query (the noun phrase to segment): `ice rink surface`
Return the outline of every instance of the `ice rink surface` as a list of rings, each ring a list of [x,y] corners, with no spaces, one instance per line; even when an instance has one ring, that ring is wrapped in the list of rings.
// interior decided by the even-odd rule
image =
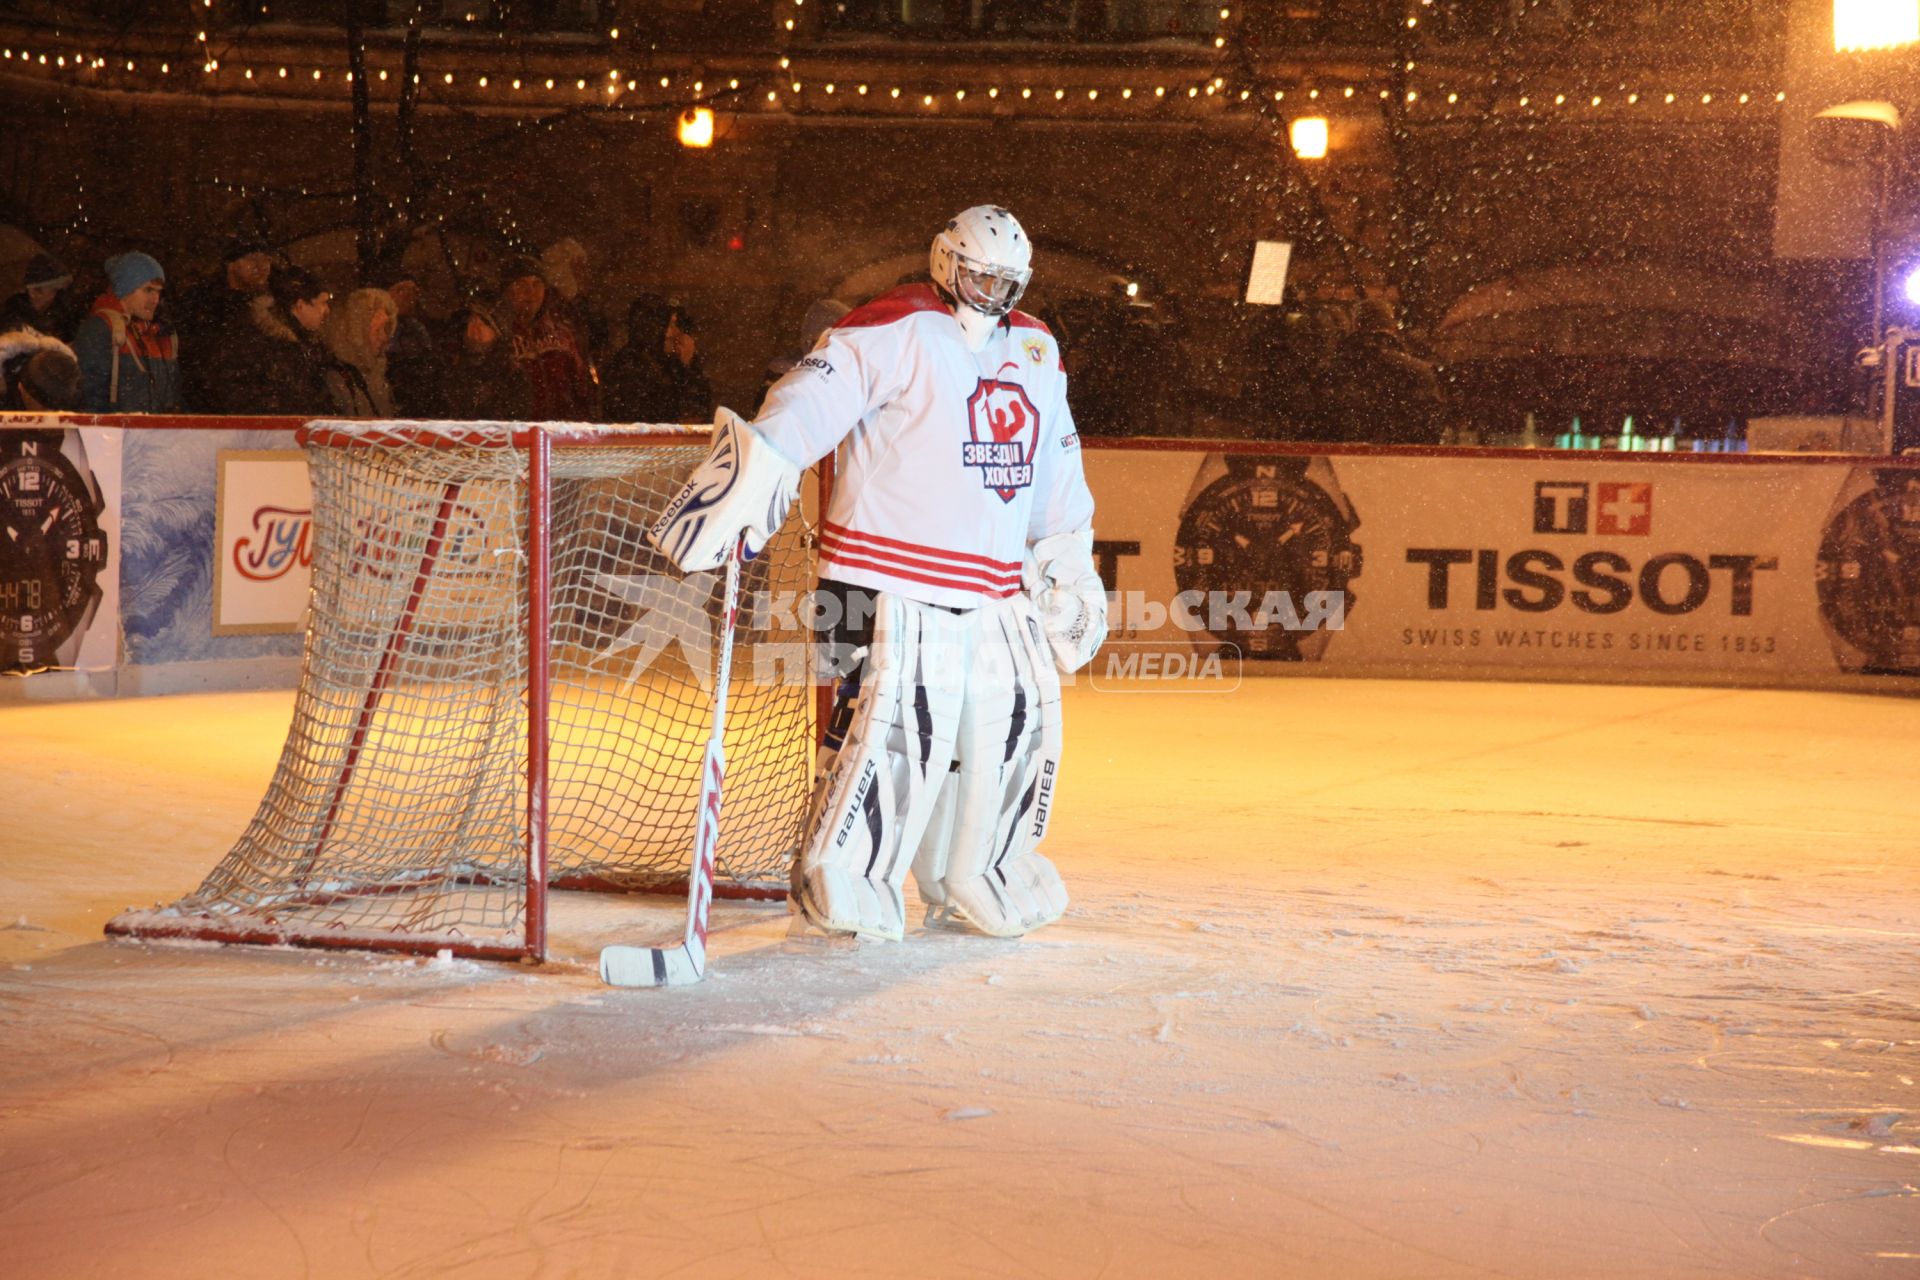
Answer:
[[[1275,1277],[1913,1277],[1920,1272],[1920,713],[1914,700],[1816,693],[1306,680],[1068,694],[1068,752],[1050,849],[1076,899],[1065,921],[1021,943],[914,931],[903,944],[837,949],[788,941],[782,908],[718,903],[712,976],[694,988],[624,991],[602,987],[590,964],[600,943],[670,931],[679,904],[570,900],[557,923],[559,960],[545,967],[103,941],[100,926],[121,906],[170,900],[197,884],[249,818],[277,757],[292,695],[245,694],[0,708],[0,753],[10,798],[0,840],[0,1269],[9,1279],[111,1277]]]

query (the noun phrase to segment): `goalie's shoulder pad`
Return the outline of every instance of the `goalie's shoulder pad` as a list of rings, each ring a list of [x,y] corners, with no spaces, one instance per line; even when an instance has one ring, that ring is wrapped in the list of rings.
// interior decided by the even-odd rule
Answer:
[[[799,469],[734,412],[723,407],[716,412],[714,438],[710,451],[647,532],[650,541],[684,572],[711,570],[722,565],[735,540],[744,536],[746,555],[755,555],[781,526],[798,492]]]

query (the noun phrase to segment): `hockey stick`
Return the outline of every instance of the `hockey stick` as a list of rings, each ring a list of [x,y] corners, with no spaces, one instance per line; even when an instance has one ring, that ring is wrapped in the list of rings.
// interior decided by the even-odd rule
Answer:
[[[603,982],[624,988],[691,984],[703,979],[718,838],[724,765],[723,737],[744,542],[736,539],[726,562],[720,649],[716,668],[710,732],[703,757],[701,790],[689,879],[687,922],[683,939],[677,944],[660,947],[612,945],[602,948],[599,966]]]

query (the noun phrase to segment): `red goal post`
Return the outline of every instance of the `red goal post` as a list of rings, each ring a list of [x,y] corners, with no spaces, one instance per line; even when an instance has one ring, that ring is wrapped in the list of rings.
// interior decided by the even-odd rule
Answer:
[[[196,891],[167,906],[125,912],[108,924],[109,934],[539,959],[546,955],[551,890],[683,891],[688,873],[711,702],[711,661],[721,624],[719,574],[680,575],[641,536],[707,450],[708,428],[320,420],[299,428],[313,483],[313,582],[301,677],[288,737],[268,790],[247,830]],[[811,773],[816,701],[804,601],[812,585],[818,488],[813,482],[785,527],[747,569],[726,724],[728,775],[715,894],[779,898],[803,825]]]

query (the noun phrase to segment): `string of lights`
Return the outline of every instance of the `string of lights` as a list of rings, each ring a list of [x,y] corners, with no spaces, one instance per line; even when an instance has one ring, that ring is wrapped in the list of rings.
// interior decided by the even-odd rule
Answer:
[[[503,68],[475,70],[466,56],[460,66],[418,72],[414,80],[440,104],[543,107],[584,104],[692,107],[736,94],[738,110],[886,116],[1002,116],[1027,114],[1050,118],[1137,118],[1232,110],[1257,98],[1337,111],[1392,97],[1391,90],[1362,80],[1322,83],[1306,78],[1236,80],[1216,73],[1190,79],[1135,79],[1136,73],[1078,71],[1072,80],[1029,78],[931,81],[838,74],[832,57],[814,55],[819,72],[803,72],[788,52],[771,71],[759,72],[749,63],[647,76],[618,66],[550,75]],[[36,73],[94,89],[219,94],[254,93],[347,99],[354,73],[338,63],[252,61],[243,52],[193,61],[113,56],[76,48],[0,46],[0,74]],[[1490,95],[1482,85],[1437,80],[1405,90],[1406,107],[1428,118],[1497,114],[1629,112],[1676,107],[1734,109],[1786,102],[1786,92],[1757,86],[1661,84],[1614,80],[1604,84],[1539,83]],[[402,73],[391,67],[369,67],[369,86],[395,93]]]

